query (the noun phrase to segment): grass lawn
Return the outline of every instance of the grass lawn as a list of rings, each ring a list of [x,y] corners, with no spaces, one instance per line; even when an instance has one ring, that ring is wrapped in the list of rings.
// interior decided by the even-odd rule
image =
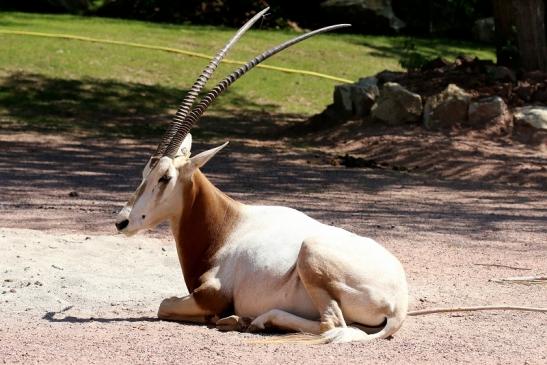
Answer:
[[[3,126],[40,128],[50,130],[80,130],[90,132],[127,133],[134,135],[153,133],[159,129],[157,121],[166,121],[207,61],[203,59],[159,51],[70,40],[0,34],[0,120]],[[233,29],[203,26],[159,24],[136,21],[61,15],[45,15],[5,12],[0,14],[0,29],[67,34],[169,47],[210,54],[214,54],[233,33]],[[352,80],[373,74],[384,69],[400,69],[398,61],[405,38],[340,34],[326,34],[310,39],[268,60],[266,64],[314,71]],[[237,82],[209,111],[214,115],[255,112],[271,115],[311,115],[319,112],[331,102],[334,81],[310,76],[283,73],[278,71],[256,69]],[[245,61],[266,49],[294,36],[293,32],[255,29],[248,32],[229,54],[227,58]],[[429,58],[439,55],[451,58],[461,53],[473,54],[483,58],[494,58],[493,49],[470,43],[432,39],[414,39],[417,50]],[[209,86],[233,70],[237,66],[224,64],[220,67]]]

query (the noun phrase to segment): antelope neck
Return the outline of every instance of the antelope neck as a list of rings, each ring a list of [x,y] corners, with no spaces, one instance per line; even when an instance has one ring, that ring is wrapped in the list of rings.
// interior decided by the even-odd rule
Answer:
[[[193,175],[191,183],[183,184],[183,208],[180,216],[173,218],[172,223],[173,234],[176,240],[177,250],[184,277],[188,290],[192,292],[201,285],[200,277],[213,266],[213,258],[220,248],[226,243],[226,239],[234,229],[239,218],[239,208],[241,204],[233,200],[214,186],[198,168]]]

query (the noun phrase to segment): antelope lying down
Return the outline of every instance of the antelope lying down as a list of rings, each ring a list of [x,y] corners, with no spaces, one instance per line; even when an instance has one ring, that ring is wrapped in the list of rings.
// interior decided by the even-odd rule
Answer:
[[[341,341],[362,340],[389,336],[399,329],[407,313],[407,287],[404,270],[396,258],[375,241],[317,221],[298,211],[286,207],[245,205],[231,199],[212,185],[199,169],[227,144],[190,157],[191,141],[190,128],[211,102],[233,82],[261,61],[290,46],[316,34],[346,26],[337,25],[310,32],[269,50],[258,56],[223,80],[190,112],[192,105],[198,93],[227,51],[268,9],[265,9],[244,25],[211,62],[199,77],[183,102],[156,151],[144,169],[142,182],[132,197],[118,215],[116,226],[121,233],[131,235],[166,220],[170,222],[189,295],[185,297],[164,299],[157,315],[163,319],[204,323],[228,313],[236,315],[215,321],[221,329],[246,328],[245,318],[252,319],[249,330],[262,330],[269,326],[320,335],[327,341]],[[347,324],[382,327],[377,333],[371,335]]]
[[[259,331],[269,327],[318,335],[318,340],[324,342],[343,342],[388,337],[400,328],[407,314],[408,293],[405,273],[399,261],[376,241],[317,221],[298,211],[286,207],[245,205],[231,199],[212,185],[200,169],[227,144],[190,157],[192,139],[189,130],[205,110],[227,87],[259,63],[286,48],[316,34],[348,26],[337,25],[320,29],[297,37],[263,53],[239,68],[223,80],[191,110],[197,95],[229,49],[268,9],[264,9],[244,25],[202,72],[183,101],[157,149],[145,167],[141,184],[118,216],[116,227],[122,234],[131,235],[168,220],[174,235],[179,259],[190,296],[165,299],[160,305],[158,316],[162,319],[203,323],[215,322],[219,329]],[[370,334],[364,331],[363,327],[373,328]]]

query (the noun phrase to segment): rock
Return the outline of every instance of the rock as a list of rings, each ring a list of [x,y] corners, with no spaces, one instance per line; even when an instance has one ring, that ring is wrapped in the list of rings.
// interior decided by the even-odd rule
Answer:
[[[444,58],[440,57],[438,57],[434,59],[429,61],[422,65],[421,70],[423,71],[439,69],[445,68],[451,65],[452,65],[449,61]]]
[[[532,85],[529,82],[525,81],[519,81],[517,85],[513,90],[521,99],[527,102],[529,102],[534,94],[536,90],[536,84]]]
[[[428,98],[425,104],[423,120],[426,128],[433,129],[440,127],[444,127],[458,123],[466,122],[468,118],[468,111],[471,95],[465,92],[465,91],[454,84],[449,84],[445,90],[438,94]]]
[[[372,107],[375,103],[380,93],[377,84],[377,79],[374,77],[369,77],[367,78],[362,78],[352,87],[351,92],[351,97],[354,115],[359,117],[363,117],[369,115]]]
[[[490,17],[476,20],[473,25],[472,29],[472,33],[473,39],[477,41],[489,43],[493,43],[495,39],[495,29],[494,18]]]
[[[344,84],[340,85],[336,85],[334,91],[333,97],[334,103],[336,110],[348,115],[351,115],[353,112],[351,97],[351,88],[352,84]]]
[[[519,123],[526,124],[536,129],[541,130],[547,131],[547,107],[543,106],[524,106],[526,107],[516,108],[513,113],[515,123]]]
[[[468,115],[468,123],[474,126],[481,126],[493,120],[504,120],[509,119],[507,106],[503,100],[497,96],[480,99],[469,104]]]
[[[508,68],[504,66],[489,66],[485,69],[490,78],[495,81],[502,81],[511,82],[513,83],[517,81],[515,74]]]
[[[514,130],[513,128],[514,137],[525,143],[538,145],[541,150],[547,151],[547,107],[543,106],[535,106],[531,105],[514,109],[513,113],[514,119]]]
[[[357,85],[362,86],[377,86],[378,84],[378,78],[374,76],[368,76],[370,77],[359,78]]]
[[[405,27],[405,23],[394,14],[391,0],[327,0],[321,3],[321,9],[325,16],[329,18],[331,22],[338,22],[351,23],[353,31],[382,32],[389,32],[394,33]]]
[[[348,116],[352,116],[363,117],[369,114],[372,106],[373,106],[379,94],[379,90],[376,84],[377,80],[374,78],[361,78],[357,84],[345,84],[335,86],[334,96],[333,94],[335,109]]]
[[[397,72],[385,70],[380,72],[376,75],[378,85],[383,85],[384,83],[391,82],[396,82],[402,78],[403,76],[404,78],[405,73],[401,72]]]
[[[420,95],[413,93],[396,83],[389,82],[384,84],[381,91],[376,104],[372,107],[371,112],[373,118],[390,124],[399,124],[418,121],[420,119],[423,109]]]

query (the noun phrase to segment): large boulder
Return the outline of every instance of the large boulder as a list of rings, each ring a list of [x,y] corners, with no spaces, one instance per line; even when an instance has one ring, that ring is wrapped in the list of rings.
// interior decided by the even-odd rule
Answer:
[[[425,127],[431,129],[446,127],[459,123],[463,123],[467,122],[469,104],[472,96],[454,84],[449,84],[445,90],[438,94],[430,97],[426,100],[423,118]]]
[[[384,84],[377,101],[370,111],[373,118],[393,125],[419,121],[423,109],[420,95],[413,93],[397,83],[388,82]]]
[[[371,108],[379,95],[379,91],[376,78],[371,77],[369,78],[362,78],[357,83],[351,84],[344,84],[335,86],[335,88],[333,97],[335,110],[344,116],[349,117],[363,117],[369,115]]]
[[[328,0],[321,3],[321,7],[326,18],[335,23],[338,21],[346,23],[351,23],[354,31],[361,31],[385,33],[386,32],[397,32],[405,26],[405,23],[394,14],[391,0]]]
[[[539,146],[543,150],[547,150],[547,106],[539,106],[531,105],[526,107],[516,108],[513,110],[514,124],[514,136],[518,139],[526,143],[535,144]]]
[[[509,115],[507,106],[503,99],[498,96],[493,96],[479,99],[470,103],[468,111],[468,124],[475,126],[483,126],[487,123],[494,121],[503,121],[507,120]]]

